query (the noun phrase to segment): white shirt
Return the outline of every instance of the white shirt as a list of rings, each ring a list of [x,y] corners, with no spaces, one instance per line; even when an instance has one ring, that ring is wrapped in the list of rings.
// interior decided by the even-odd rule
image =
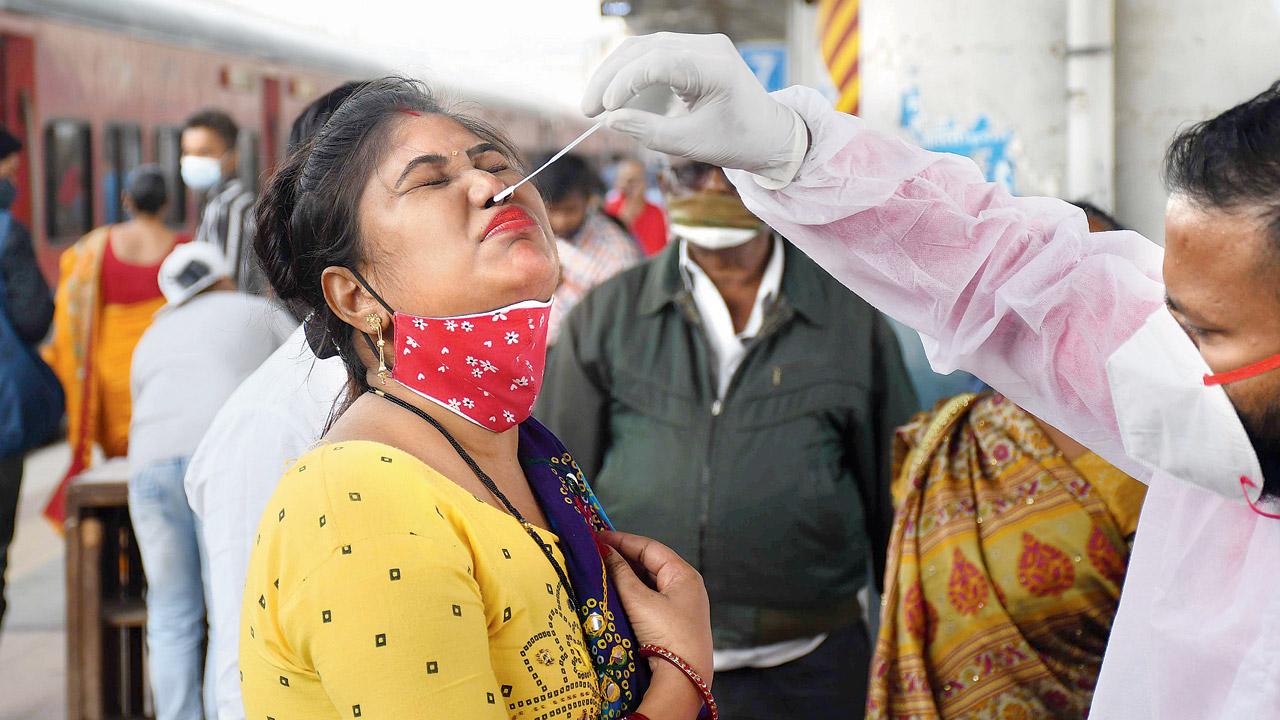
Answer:
[[[750,209],[839,280],[884,312],[920,332],[936,371],[965,369],[1149,486],[1090,717],[1094,720],[1280,717],[1280,580],[1280,521],[1257,516],[1246,504],[1238,479],[1250,475],[1261,486],[1257,458],[1221,387],[1205,388],[1199,378],[1208,367],[1165,309],[1161,248],[1131,231],[1090,234],[1082,212],[1060,200],[1012,196],[990,183],[969,159],[925,151],[838,112],[813,90],[793,88],[774,95],[804,117],[813,146],[792,184],[769,191],[738,170],[728,172]]]
[[[731,315],[726,303],[710,278],[688,255],[687,241],[681,240],[680,263],[686,286],[690,290],[716,361],[717,402],[723,401],[733,375],[745,357],[749,343],[761,330],[767,309],[780,296],[785,254],[781,239],[775,237],[769,260],[764,271],[751,312],[742,332],[735,332]],[[714,670],[723,671],[750,667],[757,668],[775,667],[800,658],[812,652],[826,640],[827,634],[812,637],[794,639],[762,646],[714,651]]]
[[[339,357],[317,360],[305,340],[303,328],[299,327],[286,342],[235,390],[202,439],[189,466],[185,480],[186,495],[193,510],[200,519],[208,560],[210,581],[208,614],[210,641],[208,662],[213,664],[219,720],[243,720],[244,716],[238,672],[238,650],[241,601],[252,544],[261,515],[287,465],[319,441],[336,400],[345,388],[348,373]]]
[[[155,461],[190,456],[220,408],[238,385],[282,343],[297,323],[278,306],[260,297],[226,291],[206,291],[175,307],[166,304],[139,341],[132,356],[131,381],[132,407],[129,440],[130,465],[138,470]]]

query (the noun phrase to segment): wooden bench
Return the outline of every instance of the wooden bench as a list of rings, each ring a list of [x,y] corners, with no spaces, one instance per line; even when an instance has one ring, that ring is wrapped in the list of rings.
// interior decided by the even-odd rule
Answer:
[[[66,522],[67,678],[69,720],[142,720],[153,716],[146,664],[144,630],[146,622],[145,593],[146,583],[128,511],[127,486],[129,467],[125,459],[111,459],[75,477],[67,493]]]

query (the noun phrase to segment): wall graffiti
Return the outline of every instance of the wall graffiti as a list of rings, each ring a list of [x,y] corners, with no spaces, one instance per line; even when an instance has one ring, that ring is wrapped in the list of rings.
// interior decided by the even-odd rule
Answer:
[[[976,162],[988,181],[999,183],[1011,193],[1015,192],[1015,163],[1009,152],[1009,145],[1013,138],[1012,131],[1000,133],[994,130],[988,117],[984,114],[979,115],[968,127],[963,127],[951,117],[931,126],[926,126],[921,109],[920,90],[916,87],[911,87],[903,93],[901,102],[900,125],[910,136],[915,143],[931,151],[952,153],[967,156]]]

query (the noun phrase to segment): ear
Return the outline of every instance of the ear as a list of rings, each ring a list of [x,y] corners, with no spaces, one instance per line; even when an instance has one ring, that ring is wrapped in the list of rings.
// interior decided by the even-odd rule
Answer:
[[[322,273],[321,284],[327,305],[335,315],[360,332],[368,334],[374,331],[368,320],[371,315],[378,317],[381,322],[384,333],[389,333],[391,326],[391,316],[355,278],[348,268],[337,266],[329,266]]]

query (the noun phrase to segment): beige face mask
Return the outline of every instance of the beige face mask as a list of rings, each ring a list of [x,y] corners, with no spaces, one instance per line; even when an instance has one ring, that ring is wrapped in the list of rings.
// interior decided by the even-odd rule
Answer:
[[[669,200],[668,209],[673,231],[678,236],[700,247],[713,250],[734,247],[744,244],[758,235],[764,227],[763,223],[749,211],[738,197],[732,194],[699,191]]]

